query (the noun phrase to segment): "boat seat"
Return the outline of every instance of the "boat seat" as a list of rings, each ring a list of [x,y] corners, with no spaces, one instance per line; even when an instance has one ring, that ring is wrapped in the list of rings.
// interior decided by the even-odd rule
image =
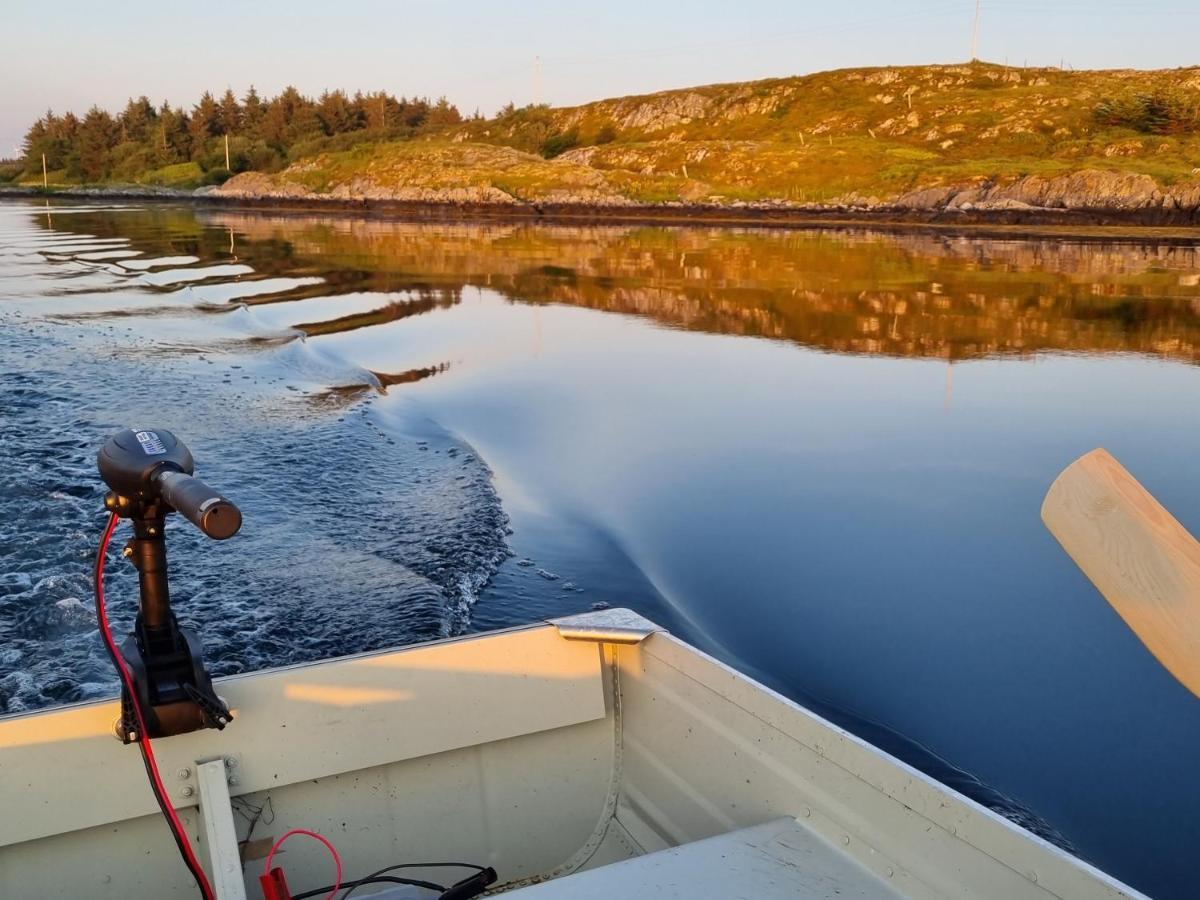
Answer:
[[[776,820],[504,893],[521,900],[607,900],[614,898],[651,898],[655,900],[694,900],[699,897],[726,900],[771,900],[775,898],[832,898],[847,900],[901,897],[899,892],[818,835],[802,827],[793,817]]]

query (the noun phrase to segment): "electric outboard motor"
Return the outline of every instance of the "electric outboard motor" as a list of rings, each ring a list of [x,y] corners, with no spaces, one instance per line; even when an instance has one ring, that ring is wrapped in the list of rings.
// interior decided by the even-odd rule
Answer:
[[[123,552],[139,572],[140,602],[134,630],[121,645],[121,654],[130,669],[149,737],[173,735],[208,727],[223,728],[233,716],[214,691],[210,677],[203,664],[201,640],[189,629],[180,628],[172,611],[168,583],[164,528],[166,516],[177,511],[210,537],[221,541],[233,536],[241,526],[241,513],[233,503],[192,475],[195,463],[188,448],[168,431],[124,429],[108,440],[98,454],[99,472],[111,491],[105,496],[106,509],[133,522],[134,534]],[[127,695],[122,702],[121,738],[128,743],[137,736],[136,718]]]
[[[117,497],[149,504],[161,498],[172,509],[183,515],[210,537],[222,541],[233,536],[241,526],[241,514],[235,505],[192,475],[195,463],[188,448],[171,433],[164,430],[138,430],[126,429],[111,437],[98,453],[98,466],[102,478]]]

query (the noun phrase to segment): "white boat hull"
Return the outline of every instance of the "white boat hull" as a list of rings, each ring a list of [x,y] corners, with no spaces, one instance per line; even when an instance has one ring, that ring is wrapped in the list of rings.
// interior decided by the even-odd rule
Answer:
[[[736,833],[742,849],[754,844],[751,869],[798,867],[808,887],[777,879],[780,892],[752,896],[1065,898],[1137,897],[1137,892],[634,616],[617,610],[500,632],[223,679],[217,687],[237,716],[232,726],[155,741],[161,771],[200,854],[224,898],[261,897],[257,881],[266,847],[289,827],[317,830],[337,845],[349,876],[361,876],[393,863],[453,859],[493,866],[504,889],[537,900],[554,897],[631,896],[628,885],[658,877],[684,891],[647,896],[729,897],[701,860],[730,851]],[[0,719],[0,783],[7,815],[0,817],[0,897],[192,898],[196,891],[154,804],[137,752],[112,737],[119,704],[106,700]],[[332,882],[331,864],[318,847],[289,846],[278,858],[295,892]],[[447,872],[431,869],[407,873],[444,883]],[[264,809],[247,836],[254,809]]]

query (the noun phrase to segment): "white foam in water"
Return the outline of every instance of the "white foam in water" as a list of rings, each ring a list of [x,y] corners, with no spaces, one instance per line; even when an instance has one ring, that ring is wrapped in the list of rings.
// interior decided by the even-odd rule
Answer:
[[[308,387],[344,387],[361,386],[380,387],[380,382],[374,374],[339,355],[324,349],[301,336],[273,352],[273,363],[293,375],[292,386],[301,385]]]
[[[213,325],[225,332],[241,336],[263,340],[285,339],[292,338],[299,339],[303,336],[301,332],[285,327],[280,327],[262,319],[258,314],[256,309],[244,305],[229,307],[227,311],[213,317]]]

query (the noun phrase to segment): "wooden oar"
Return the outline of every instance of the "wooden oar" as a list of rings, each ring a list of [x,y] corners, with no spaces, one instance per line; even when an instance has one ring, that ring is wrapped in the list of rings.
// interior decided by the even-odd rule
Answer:
[[[1047,493],[1040,513],[1048,529],[1158,661],[1191,692],[1200,698],[1200,543],[1104,449],[1096,449],[1077,460],[1059,475]]]

